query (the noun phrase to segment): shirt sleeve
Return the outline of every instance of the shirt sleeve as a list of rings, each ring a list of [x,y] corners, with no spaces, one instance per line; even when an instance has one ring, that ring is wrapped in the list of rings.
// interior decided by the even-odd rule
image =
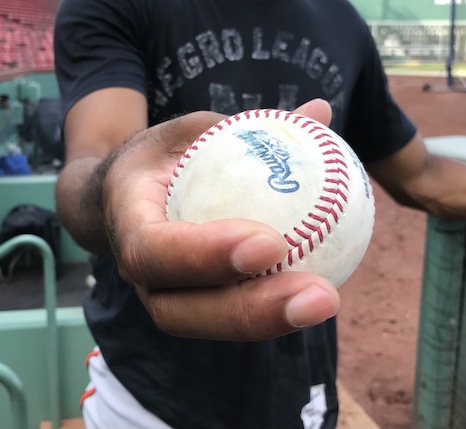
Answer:
[[[57,13],[54,32],[55,66],[62,104],[63,119],[70,109],[79,99],[96,90],[117,86],[135,89],[147,96],[147,80],[144,53],[141,48],[141,28],[145,25],[144,20],[132,1],[110,0],[95,1],[91,0],[63,0]]]
[[[353,147],[363,162],[370,162],[380,160],[393,154],[407,144],[415,136],[416,128],[414,124],[400,108],[391,95],[386,75],[374,41],[368,30],[368,38],[369,42],[366,57],[349,102],[349,114],[345,134],[346,139]]]

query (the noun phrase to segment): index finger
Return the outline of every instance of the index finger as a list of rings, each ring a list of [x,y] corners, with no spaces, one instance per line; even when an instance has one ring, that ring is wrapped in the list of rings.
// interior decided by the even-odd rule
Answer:
[[[222,220],[200,224],[184,222],[168,222],[165,213],[165,200],[169,181],[181,153],[193,136],[202,132],[208,123],[215,123],[222,116],[201,113],[176,119],[175,127],[173,122],[164,123],[150,131],[143,132],[136,140],[114,163],[108,173],[104,183],[105,198],[104,202],[107,231],[122,276],[133,283],[150,287],[170,287],[207,285],[228,283],[264,270],[280,261],[287,253],[286,243],[281,234],[265,224],[247,220]]]

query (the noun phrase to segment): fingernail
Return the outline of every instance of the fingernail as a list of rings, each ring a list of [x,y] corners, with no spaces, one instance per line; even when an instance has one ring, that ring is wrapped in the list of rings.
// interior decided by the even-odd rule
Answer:
[[[326,290],[318,285],[315,284],[299,293],[290,300],[286,306],[286,316],[289,323],[296,328],[304,328],[322,322],[332,316],[331,311],[333,307],[332,302],[335,303],[335,298]]]
[[[240,272],[246,274],[258,273],[270,267],[273,263],[277,263],[275,255],[279,256],[280,248],[280,244],[277,239],[266,233],[260,232],[250,236],[236,246],[231,255],[231,261],[234,267]]]

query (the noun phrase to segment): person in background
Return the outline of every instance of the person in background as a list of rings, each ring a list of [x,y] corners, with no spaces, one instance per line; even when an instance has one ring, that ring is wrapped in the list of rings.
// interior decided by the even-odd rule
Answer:
[[[12,133],[11,119],[10,102],[10,98],[8,94],[0,94],[0,155],[3,155],[7,153],[6,144],[10,138],[10,134]]]
[[[8,110],[10,106],[10,99],[9,95],[5,94],[0,94],[0,110]]]
[[[87,429],[149,428],[178,429],[335,429],[338,413],[336,381],[337,353],[336,315],[340,302],[335,288],[325,279],[309,273],[291,272],[256,278],[256,274],[281,261],[288,249],[283,237],[267,225],[239,218],[198,224],[167,222],[165,215],[165,196],[170,175],[183,152],[202,132],[226,116],[248,109],[273,108],[295,111],[328,125],[350,143],[374,179],[400,203],[450,218],[466,218],[466,167],[454,160],[430,155],[414,125],[392,99],[377,49],[365,22],[347,0],[237,0],[62,0],[58,11],[55,29],[55,60],[63,107],[63,131],[67,157],[56,188],[57,211],[63,223],[77,242],[92,253],[96,283],[84,301],[86,320],[98,346],[87,359],[91,381],[81,401]]]

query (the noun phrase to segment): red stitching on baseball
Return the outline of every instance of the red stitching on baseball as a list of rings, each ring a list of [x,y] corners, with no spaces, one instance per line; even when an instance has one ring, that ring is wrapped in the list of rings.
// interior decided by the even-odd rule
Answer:
[[[298,243],[291,238],[288,234],[284,234],[284,237],[288,243],[289,244],[293,247],[297,247],[298,245]]]
[[[345,167],[347,167],[346,163],[342,160],[337,158],[338,159],[325,160],[324,163],[327,164],[341,164]]]
[[[303,238],[307,239],[308,235],[308,234],[296,227],[294,227],[294,230],[297,234],[298,235],[302,237]],[[303,223],[304,225],[304,220]],[[307,226],[306,224],[305,226]]]
[[[335,173],[344,175],[346,178],[347,179],[349,180],[349,177],[346,171],[339,168],[337,169],[327,169],[326,172],[329,173]]]
[[[301,261],[304,257],[304,252],[302,243],[301,242],[298,246],[298,256]]]
[[[313,125],[313,127],[310,131],[309,129],[309,133],[312,133],[318,131],[325,131],[325,129],[321,126],[317,125],[316,122],[312,121],[307,121],[305,125]],[[316,136],[315,138],[320,138],[320,136]]]
[[[322,223],[324,222],[325,218],[314,213],[309,213],[308,215],[310,218],[319,222]]]
[[[345,156],[341,150],[341,145],[338,140],[334,140],[332,136],[324,126],[309,118],[281,110],[271,109],[256,109],[234,115],[222,121],[208,130],[196,140],[179,163],[173,174],[173,179],[178,178],[180,171],[189,160],[193,151],[198,150],[198,145],[205,143],[219,131],[236,122],[253,117],[258,118],[262,117],[267,118],[272,117],[286,121],[293,117],[292,124],[296,125],[307,132],[318,143],[318,147],[322,149],[322,154],[324,158],[324,164],[328,167],[324,170],[327,176],[323,180],[331,187],[324,187],[323,192],[319,199],[320,203],[315,205],[313,211],[307,214],[307,219],[302,220],[303,228],[294,227],[294,233],[305,241],[296,240],[285,232],[284,236],[290,248],[287,257],[288,266],[293,266],[294,252],[300,260],[305,256],[304,243],[309,248],[309,252],[313,252],[315,248],[314,238],[320,243],[325,241],[324,227],[328,234],[332,229],[331,220],[338,225],[339,217],[344,211],[348,198],[346,193],[349,188],[349,181],[348,166],[345,160]],[[279,263],[265,272],[266,275],[283,270],[283,264]],[[167,193],[167,205],[174,186],[174,180],[170,180]],[[258,273],[257,277],[263,275]]]
[[[343,212],[344,209],[342,204],[336,199],[333,199],[325,197],[322,196],[321,199],[322,200],[329,203],[333,205],[337,205],[340,210],[340,212]],[[336,221],[339,219],[337,218],[334,220]]]
[[[325,132],[322,133],[315,137],[317,139],[321,139],[325,138],[332,139],[332,136],[329,134]],[[332,140],[329,140],[326,142],[335,144],[336,143]]]
[[[303,129],[311,125],[314,125],[315,123],[314,121],[310,120],[306,121],[303,125],[302,123],[301,128],[303,128]],[[308,132],[310,133],[314,131],[315,130],[313,129]]]
[[[322,153],[325,155],[329,155],[333,154],[341,156],[345,156],[341,153],[342,152],[334,148],[331,149],[325,152]]]
[[[319,143],[319,147],[334,146],[339,147],[339,146],[336,142],[327,140],[324,142]]]
[[[323,212],[328,214],[329,212],[330,214],[330,208],[324,207],[326,206],[319,205],[315,205],[315,209],[316,208],[321,211],[323,211]]]
[[[325,182],[330,183],[336,184],[337,186],[341,185],[348,189],[348,187],[347,183],[339,179],[335,179],[327,178],[326,177]]]
[[[337,221],[338,223],[338,215],[334,209],[332,208],[330,211],[330,213],[333,217],[336,223]],[[341,212],[345,211],[343,209],[343,208],[339,202],[336,202]]]
[[[316,226],[303,220],[302,223],[306,228],[310,229],[313,233],[317,233],[319,237],[319,240],[322,244],[323,240],[323,234],[321,228],[321,226]],[[320,220],[321,224],[325,224],[327,222],[326,218],[322,218],[318,220]],[[312,236],[308,234],[304,234],[306,235],[301,235],[303,238],[308,239]],[[315,219],[314,217],[311,218]],[[296,227],[295,230],[296,232]]]
[[[324,190],[327,192],[335,194],[341,196],[344,201],[347,202],[347,198],[346,194],[340,189],[326,188]]]
[[[317,228],[315,232],[317,232],[319,239],[320,243],[323,243],[324,239],[323,233],[321,228],[319,228],[321,227]]]

